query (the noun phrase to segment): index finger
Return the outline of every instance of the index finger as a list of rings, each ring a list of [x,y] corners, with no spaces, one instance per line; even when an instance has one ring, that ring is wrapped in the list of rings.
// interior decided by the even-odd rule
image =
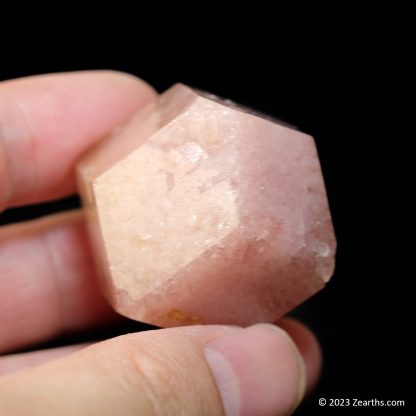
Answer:
[[[7,207],[53,199],[75,192],[75,182],[73,172],[74,164],[84,151],[119,125],[125,122],[137,111],[155,96],[155,91],[143,81],[130,75],[111,71],[85,71],[81,72],[35,76],[0,83],[0,211]]]

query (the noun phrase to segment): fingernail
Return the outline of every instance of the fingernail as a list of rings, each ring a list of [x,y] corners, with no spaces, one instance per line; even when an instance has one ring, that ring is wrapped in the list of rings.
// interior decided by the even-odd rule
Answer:
[[[294,343],[284,331],[274,325],[266,324],[259,324],[210,341],[205,348],[205,353],[207,360],[217,384],[226,416],[272,416],[289,413],[294,410],[304,395],[306,380],[303,361]]]

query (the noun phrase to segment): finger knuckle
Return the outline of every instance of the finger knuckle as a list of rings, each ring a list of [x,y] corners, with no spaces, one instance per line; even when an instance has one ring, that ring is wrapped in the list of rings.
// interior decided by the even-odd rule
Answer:
[[[143,398],[147,403],[148,407],[152,409],[152,414],[157,415],[176,415],[181,413],[182,406],[180,397],[185,381],[180,367],[173,356],[162,350],[158,344],[151,341],[142,342],[138,343],[133,341],[129,341],[128,350],[128,369],[127,376],[131,385],[142,392]]]

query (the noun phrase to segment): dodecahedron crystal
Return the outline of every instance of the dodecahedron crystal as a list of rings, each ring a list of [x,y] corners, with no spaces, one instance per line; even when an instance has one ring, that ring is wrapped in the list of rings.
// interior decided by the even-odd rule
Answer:
[[[171,326],[195,323],[222,323],[246,325],[262,321],[273,321],[323,287],[333,273],[336,244],[318,157],[313,138],[294,129],[255,114],[230,102],[177,84],[158,98],[89,154],[79,165],[80,188],[85,204],[93,243],[106,294],[117,311],[131,318],[161,326]]]

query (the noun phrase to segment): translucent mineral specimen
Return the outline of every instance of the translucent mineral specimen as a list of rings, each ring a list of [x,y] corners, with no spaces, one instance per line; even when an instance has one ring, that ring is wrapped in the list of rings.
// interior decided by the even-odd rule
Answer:
[[[161,326],[171,326],[198,323],[222,323],[246,325],[261,321],[273,321],[323,287],[333,273],[336,244],[320,166],[313,138],[294,129],[255,114],[230,102],[177,84],[163,94],[129,122],[87,155],[78,167],[79,181],[105,292],[110,302],[118,312],[131,318]]]

